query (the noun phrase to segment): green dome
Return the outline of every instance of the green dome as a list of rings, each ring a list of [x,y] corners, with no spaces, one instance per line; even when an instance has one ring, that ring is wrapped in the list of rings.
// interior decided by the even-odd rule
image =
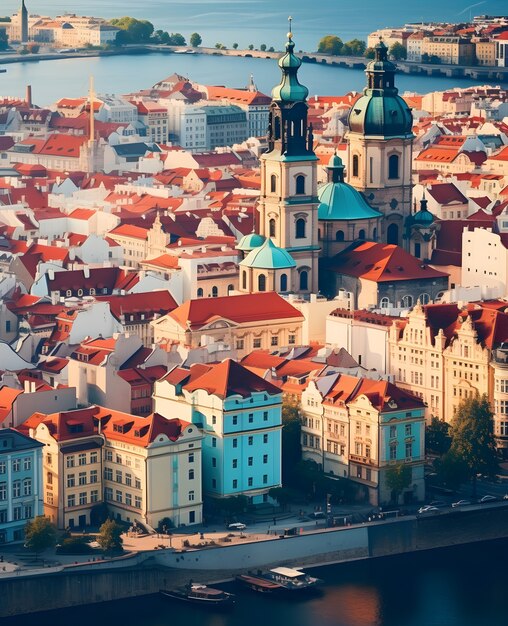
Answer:
[[[361,193],[345,182],[329,182],[318,188],[318,198],[320,203],[318,207],[318,220],[323,221],[336,221],[359,220],[379,218],[383,215],[368,205]]]
[[[296,267],[296,263],[290,254],[285,250],[276,246],[268,237],[261,246],[252,250],[245,259],[240,262],[240,266],[258,269],[276,270]]]
[[[272,98],[277,101],[294,102],[305,101],[309,93],[307,88],[299,83],[297,75],[298,70],[302,63],[300,59],[294,55],[294,49],[295,45],[292,39],[291,31],[288,35],[288,41],[286,45],[286,53],[279,59],[278,64],[282,71],[282,76],[281,83],[272,89]]]
[[[412,137],[412,126],[413,120],[411,111],[407,104],[398,94],[394,79],[396,70],[396,66],[387,59],[388,49],[381,40],[375,48],[376,58],[367,65],[366,72],[368,79],[368,85],[362,97],[354,103],[348,117],[348,125],[351,132],[357,133],[369,136],[394,137]]]
[[[262,246],[265,241],[265,237],[257,233],[251,232],[241,238],[236,248],[237,249],[243,251],[250,251],[257,247]]]
[[[428,227],[435,221],[435,216],[427,209],[428,202],[424,195],[420,201],[420,210],[415,213],[409,217],[410,223],[411,226],[415,226]]]

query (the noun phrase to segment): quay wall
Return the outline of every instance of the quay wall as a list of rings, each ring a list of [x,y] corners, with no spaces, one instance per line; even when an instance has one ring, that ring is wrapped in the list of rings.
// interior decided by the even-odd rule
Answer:
[[[117,561],[111,561],[60,568],[56,571],[45,570],[39,574],[19,573],[0,577],[0,618],[9,616],[101,602],[155,593],[161,588],[182,585],[190,579],[201,582],[216,582],[231,579],[238,573],[277,565],[300,566],[321,565],[394,555],[508,537],[508,505],[502,504],[498,506],[475,507],[443,513],[433,516],[408,517],[344,528],[323,530],[296,536],[221,547],[173,552],[169,550],[145,552]]]

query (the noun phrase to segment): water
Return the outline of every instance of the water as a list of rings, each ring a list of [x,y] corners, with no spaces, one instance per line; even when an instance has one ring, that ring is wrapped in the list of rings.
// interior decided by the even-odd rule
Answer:
[[[88,626],[92,623],[102,624],[119,623],[123,626],[282,626],[465,626],[505,626],[508,622],[508,608],[506,604],[505,567],[508,541],[504,540],[469,546],[454,547],[443,550],[321,568],[313,572],[326,581],[321,595],[305,598],[263,596],[247,591],[238,591],[233,584],[223,586],[237,593],[236,607],[229,613],[218,613],[153,596],[43,614],[33,617],[3,620],[3,626],[51,626],[69,623],[75,626]]]

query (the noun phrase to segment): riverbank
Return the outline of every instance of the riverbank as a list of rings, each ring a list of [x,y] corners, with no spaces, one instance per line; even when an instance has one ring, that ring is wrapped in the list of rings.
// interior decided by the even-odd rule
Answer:
[[[196,55],[250,58],[271,60],[279,58],[282,52],[278,51],[273,52],[243,49],[221,49],[201,47],[195,48],[145,44],[147,45],[132,45],[104,50],[83,50],[71,52],[66,51],[51,53],[25,54],[6,54],[0,55],[0,65],[7,64],[70,59],[80,59],[160,53],[165,54],[189,54]],[[467,66],[426,64],[404,61],[398,61],[397,66],[399,74],[426,77],[442,77],[483,81],[498,81],[502,83],[508,82],[508,67]],[[309,63],[356,70],[365,68],[369,60],[362,57],[346,56],[335,56],[301,51],[299,55],[304,63]]]
[[[508,537],[508,504],[476,506],[427,516],[413,516],[337,529],[320,530],[290,537],[280,537],[247,543],[175,551],[167,548],[133,554],[118,560],[79,564],[25,576],[8,575],[0,578],[0,617],[4,617],[90,604],[155,593],[161,588],[181,585],[191,579],[202,582],[216,582],[230,579],[240,572],[279,565],[306,567],[373,559]]]

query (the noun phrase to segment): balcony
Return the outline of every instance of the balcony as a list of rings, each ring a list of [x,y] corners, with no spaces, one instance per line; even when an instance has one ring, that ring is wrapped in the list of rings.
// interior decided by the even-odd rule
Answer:
[[[349,455],[349,460],[355,462],[360,463],[366,465],[375,466],[379,465],[378,464],[376,460],[369,457],[352,454]]]
[[[346,443],[346,439],[345,435],[341,435],[337,433],[331,432],[330,431],[326,433],[326,437],[331,440],[333,440],[341,443],[345,445]]]

